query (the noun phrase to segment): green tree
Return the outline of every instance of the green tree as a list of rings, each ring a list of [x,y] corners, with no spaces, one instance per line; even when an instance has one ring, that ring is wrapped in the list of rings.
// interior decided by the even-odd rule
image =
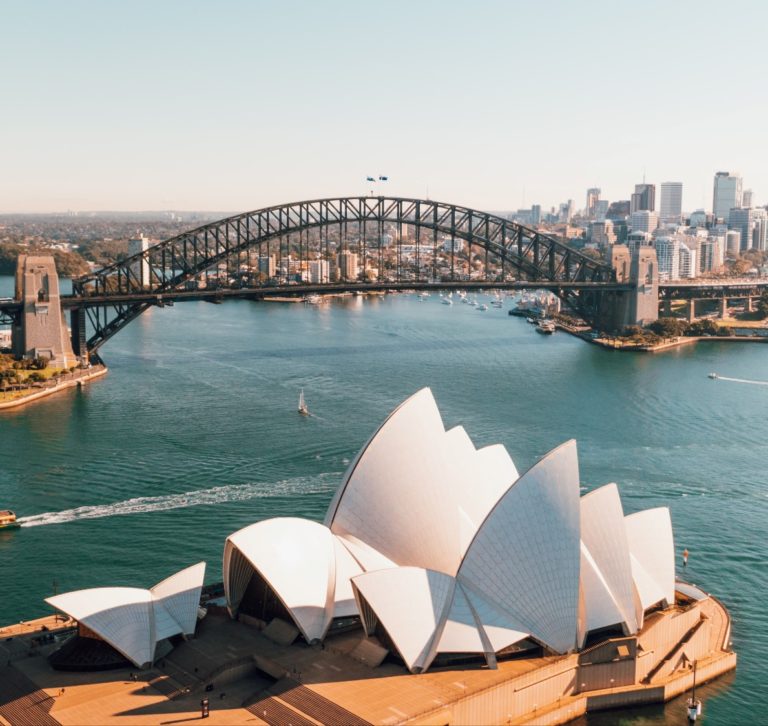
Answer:
[[[653,333],[663,337],[677,337],[683,335],[687,326],[685,321],[677,318],[669,317],[664,317],[657,320],[647,326]]]

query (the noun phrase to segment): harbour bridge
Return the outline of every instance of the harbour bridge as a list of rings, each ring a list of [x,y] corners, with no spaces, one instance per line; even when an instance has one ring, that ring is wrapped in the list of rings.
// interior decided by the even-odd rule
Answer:
[[[220,301],[230,297],[264,298],[269,296],[318,294],[364,290],[507,288],[512,289],[548,288],[571,310],[591,324],[607,328],[634,323],[640,314],[637,300],[650,299],[657,317],[659,291],[657,279],[627,258],[623,267],[598,261],[554,237],[487,212],[430,200],[375,196],[355,196],[312,200],[274,206],[233,216],[210,223],[161,242],[73,282],[73,294],[58,298],[62,310],[69,312],[73,352],[79,356],[95,353],[107,340],[150,307],[186,300]],[[22,328],[27,310],[26,299],[0,300],[0,321]],[[255,256],[258,260],[255,275],[248,271]],[[335,261],[335,279],[331,283],[330,262]],[[314,267],[313,282],[308,284],[305,277]],[[32,295],[28,304],[43,304]]]

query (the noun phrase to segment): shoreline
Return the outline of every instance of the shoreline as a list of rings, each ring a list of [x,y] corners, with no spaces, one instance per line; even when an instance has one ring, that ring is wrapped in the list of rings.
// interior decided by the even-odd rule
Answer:
[[[606,350],[630,352],[653,353],[661,352],[691,345],[702,342],[764,343],[768,343],[768,337],[746,336],[681,336],[671,339],[666,339],[659,343],[647,346],[639,345],[626,345],[613,343],[604,338],[591,338],[587,331],[575,329],[557,321],[556,327],[560,330],[591,344],[596,345]]]
[[[38,401],[53,394],[73,387],[80,386],[87,382],[105,375],[109,370],[104,364],[98,364],[89,369],[81,375],[65,381],[56,383],[54,386],[37,389],[32,392],[23,395],[18,398],[3,402],[0,402],[0,411],[14,409],[32,402]]]

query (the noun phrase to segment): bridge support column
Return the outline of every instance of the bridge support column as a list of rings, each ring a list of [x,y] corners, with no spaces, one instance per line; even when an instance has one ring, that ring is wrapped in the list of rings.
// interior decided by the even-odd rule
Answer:
[[[719,315],[720,319],[728,318],[728,298],[724,297],[720,299]]]
[[[686,319],[688,323],[694,322],[695,318],[695,299],[690,299],[686,305]]]
[[[648,246],[639,247],[632,255],[626,245],[614,245],[611,249],[611,263],[616,273],[617,282],[630,284],[631,289],[625,292],[609,293],[602,296],[597,326],[606,331],[621,330],[627,326],[646,325],[657,319],[659,310],[658,269],[656,250]]]
[[[672,309],[671,300],[665,299],[662,304],[662,311],[664,317],[672,317]]]
[[[19,358],[47,358],[52,366],[61,367],[69,367],[77,362],[73,353],[60,303],[59,282],[53,256],[35,256],[21,255],[18,260],[16,273],[15,296],[23,305],[18,324],[13,327],[12,332],[13,354]]]
[[[71,340],[72,347],[74,354],[79,358],[81,365],[87,365],[88,361],[88,355],[86,333],[86,317],[84,308],[73,308],[70,314]]]

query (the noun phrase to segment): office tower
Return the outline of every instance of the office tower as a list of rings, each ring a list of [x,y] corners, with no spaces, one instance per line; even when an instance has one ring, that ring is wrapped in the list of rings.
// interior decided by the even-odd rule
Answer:
[[[590,236],[591,242],[599,246],[608,246],[616,243],[616,235],[614,231],[613,221],[607,220],[595,221],[590,224]]]
[[[150,268],[146,256],[135,262],[131,265],[131,270],[136,279],[131,282],[142,288],[148,288],[151,286],[150,273]],[[128,240],[128,255],[132,256],[147,251],[150,246],[149,240],[143,234],[139,238]]]
[[[541,222],[541,205],[537,204],[533,204],[531,208],[531,225],[539,225]]]
[[[748,208],[753,207],[753,193],[751,189],[747,189],[743,191],[742,206]]]
[[[729,228],[740,231],[740,250],[743,251],[751,249],[766,250],[766,231],[767,221],[765,208],[731,208],[729,218]]]
[[[600,188],[587,188],[586,203],[586,213],[588,218],[593,219],[595,216],[595,206],[599,200],[601,191]]]
[[[660,198],[660,220],[663,222],[677,222],[681,221],[682,213],[682,188],[683,186],[681,182],[663,182],[661,185]]]
[[[635,185],[635,192],[631,195],[630,204],[630,213],[637,211],[647,210],[652,212],[655,211],[655,185],[643,183]]]
[[[740,254],[741,248],[741,230],[729,230],[726,234],[726,250],[729,256],[736,257]]]
[[[607,218],[613,221],[622,220],[626,219],[630,213],[630,200],[622,200],[620,201],[612,202],[609,206],[606,215]]]
[[[691,213],[689,224],[692,227],[707,227],[707,218],[708,216],[704,209],[699,209]]]
[[[658,216],[655,212],[647,210],[639,210],[631,213],[629,220],[629,225],[633,232],[642,231],[642,232],[653,233],[658,226]]]
[[[729,220],[730,209],[742,207],[742,178],[736,173],[732,174],[728,172],[716,172],[714,179],[713,204],[713,213],[715,220],[721,219],[727,223]]]
[[[597,200],[594,207],[593,216],[596,221],[602,221],[606,219],[607,214],[609,206],[608,200]]]

